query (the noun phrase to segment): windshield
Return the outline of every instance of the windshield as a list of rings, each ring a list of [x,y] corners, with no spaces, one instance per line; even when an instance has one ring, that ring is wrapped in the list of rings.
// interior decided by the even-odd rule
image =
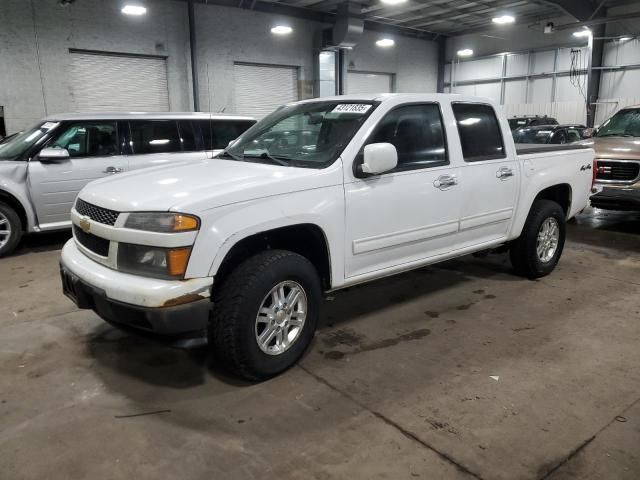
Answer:
[[[619,136],[624,137],[640,137],[640,109],[626,109],[618,112],[603,123],[597,132],[597,137]]]
[[[57,122],[40,122],[35,126],[23,132],[17,134],[7,141],[0,144],[0,160],[14,160],[18,159],[26,152],[43,139],[46,134],[52,129],[60,124]]]
[[[518,129],[513,132],[514,143],[537,144],[544,144],[548,143],[552,132],[550,129],[544,130],[528,128]]]
[[[336,159],[364,121],[377,105],[372,102],[359,102],[321,101],[283,106],[252,127],[231,144],[219,157],[243,161],[255,161],[286,166],[295,166],[311,168],[321,168],[330,164]]]

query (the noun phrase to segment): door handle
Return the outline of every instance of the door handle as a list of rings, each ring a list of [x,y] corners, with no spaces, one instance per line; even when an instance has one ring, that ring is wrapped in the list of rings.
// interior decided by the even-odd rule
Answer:
[[[434,187],[441,189],[441,190],[457,185],[458,181],[456,175],[442,175],[436,179],[433,183]]]
[[[123,169],[119,167],[109,166],[110,167],[106,167],[104,171],[103,169],[103,173],[108,174],[114,174],[119,173],[123,171]]]
[[[496,173],[496,177],[501,180],[510,177],[514,176],[514,173],[512,169],[507,167],[501,167]]]

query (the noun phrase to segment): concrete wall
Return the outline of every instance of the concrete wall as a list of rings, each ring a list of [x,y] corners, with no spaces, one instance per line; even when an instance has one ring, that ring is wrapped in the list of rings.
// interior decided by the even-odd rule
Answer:
[[[59,6],[57,0],[0,0],[0,106],[4,106],[7,131],[11,133],[27,126],[43,116],[73,110],[69,73],[71,60],[69,49],[167,56],[170,108],[174,111],[192,110],[187,2],[171,0],[144,0],[148,13],[140,17],[125,16],[119,11],[123,3],[110,0],[82,0],[66,7]],[[283,18],[265,13],[210,5],[196,4],[196,20],[201,110],[234,112],[233,63],[237,61],[268,64],[297,66],[308,94],[318,94],[312,91],[315,58],[314,39],[327,24],[294,18]],[[406,37],[396,37],[396,46],[385,51],[374,44],[381,34],[366,31],[360,44],[348,54],[348,61],[355,69],[394,73],[398,92],[431,92],[436,90],[437,59],[435,43]],[[295,29],[292,35],[280,37],[270,34],[270,27],[284,21]]]
[[[347,52],[347,62],[349,70],[365,71],[396,74],[396,91],[404,93],[436,92],[437,80],[437,43],[408,37],[395,37],[395,46],[388,48],[377,47],[375,41],[385,36],[377,32],[365,31],[362,38],[354,49]]]
[[[140,54],[166,55],[171,110],[188,110],[190,105],[187,17],[184,3],[169,1],[145,1],[149,12],[143,17],[122,16],[119,2],[96,0],[83,0],[65,8],[61,7],[54,0],[1,0],[0,13],[0,105],[5,106],[5,119],[9,133],[25,127],[42,116],[73,110],[69,81],[70,61],[69,48]]]

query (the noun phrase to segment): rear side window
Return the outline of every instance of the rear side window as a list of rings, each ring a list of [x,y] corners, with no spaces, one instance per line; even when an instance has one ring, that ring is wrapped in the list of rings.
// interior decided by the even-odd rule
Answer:
[[[176,121],[172,120],[138,120],[130,122],[131,134],[131,139],[133,146],[133,153],[138,154],[176,152],[181,151],[181,143]]]
[[[366,144],[379,143],[390,143],[395,146],[398,154],[398,164],[396,170],[404,170],[444,165],[448,163],[445,145],[445,141],[439,105],[435,104],[418,104],[398,107],[391,111],[382,119]]]
[[[242,120],[214,120],[207,120],[199,121],[201,128],[206,150],[217,150],[226,148],[229,142],[237,138],[255,123],[254,121]]]
[[[464,160],[468,162],[505,158],[506,156],[501,130],[495,112],[491,106],[484,104],[462,103],[453,103],[452,107],[456,120],[462,148]]]

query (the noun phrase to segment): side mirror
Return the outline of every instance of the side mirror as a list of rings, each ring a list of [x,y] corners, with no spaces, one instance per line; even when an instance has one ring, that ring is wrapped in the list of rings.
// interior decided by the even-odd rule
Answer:
[[[58,161],[70,159],[69,153],[67,149],[46,147],[42,149],[38,155],[39,160],[44,163],[50,162],[51,163]]]
[[[364,146],[363,163],[360,165],[359,170],[364,176],[373,175],[377,175],[392,170],[397,166],[398,160],[397,149],[390,143],[375,143]]]
[[[592,138],[595,134],[596,130],[593,128],[587,128],[583,130],[582,134],[582,138]]]

